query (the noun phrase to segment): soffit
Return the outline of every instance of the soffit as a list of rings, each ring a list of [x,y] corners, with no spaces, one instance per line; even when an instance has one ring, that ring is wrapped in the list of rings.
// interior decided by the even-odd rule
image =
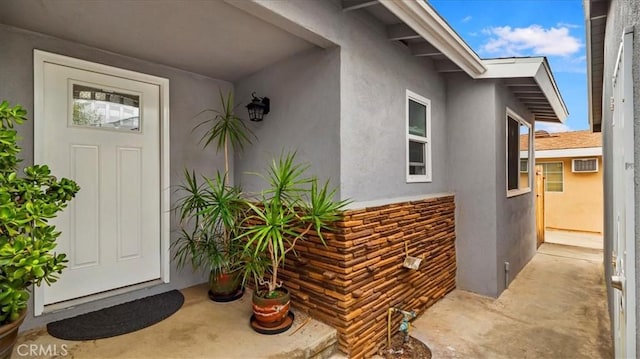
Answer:
[[[471,49],[435,11],[428,3],[389,1],[391,0],[340,0],[343,11],[347,12],[354,11],[363,11],[385,26],[388,40],[399,43],[407,47],[413,56],[425,58],[431,60],[434,64],[435,70],[442,73],[459,72],[465,72],[473,76],[484,71],[481,61]],[[419,24],[430,24],[425,28]],[[402,13],[403,19],[397,15]],[[432,21],[435,17],[438,21]]]
[[[513,95],[534,115],[536,121],[547,122],[564,122],[568,115],[567,109],[545,58],[541,57],[521,57],[517,58],[491,59],[483,60],[489,70],[479,78],[487,78],[500,79]]]
[[[536,121],[563,122],[568,115],[566,107],[561,97],[545,58],[480,59],[446,21],[426,2],[379,0],[340,0],[343,11],[365,11],[386,27],[387,37],[390,41],[395,41],[407,46],[412,55],[431,59],[437,72],[446,73],[464,72],[475,79],[491,78],[502,79],[513,93],[536,117]]]
[[[186,70],[219,79],[234,81],[273,63],[315,46],[310,43],[283,30],[219,0],[211,1],[175,1],[163,0],[149,1],[69,0],[46,1],[42,0],[4,0],[2,4],[1,23],[41,33],[125,55]]]
[[[602,118],[602,104],[604,71],[604,51],[605,29],[610,0],[584,0],[587,36],[587,58],[589,97],[589,122],[593,131],[600,131]]]

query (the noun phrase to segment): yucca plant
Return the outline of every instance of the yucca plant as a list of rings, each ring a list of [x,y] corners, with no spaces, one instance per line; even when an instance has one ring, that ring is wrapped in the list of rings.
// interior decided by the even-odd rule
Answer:
[[[208,118],[200,122],[194,129],[195,130],[201,127],[207,128],[200,140],[204,148],[215,142],[217,152],[224,151],[225,176],[226,184],[229,184],[229,146],[235,151],[243,151],[245,145],[250,144],[255,136],[251,130],[247,127],[243,120],[235,114],[234,99],[232,91],[228,92],[226,99],[220,89],[219,94],[222,109],[206,109],[197,114],[196,118],[206,115],[213,115],[213,117]]]
[[[248,208],[242,193],[237,187],[227,186],[225,176],[219,172],[213,180],[203,176],[200,181],[195,173],[184,170],[185,182],[179,186],[179,191],[184,194],[177,202],[176,210],[181,224],[180,234],[173,244],[176,249],[175,256],[179,265],[183,266],[189,261],[194,268],[205,268],[216,274],[232,272],[238,269],[241,263],[240,258],[242,247],[235,238],[239,235],[239,224]]]
[[[242,263],[241,256],[243,248],[236,239],[244,211],[248,208],[240,187],[230,185],[230,149],[241,152],[246,144],[250,144],[254,135],[246,125],[235,113],[233,95],[230,91],[226,97],[219,91],[221,109],[207,109],[197,114],[196,119],[208,114],[210,117],[200,122],[194,129],[207,128],[200,140],[204,148],[215,143],[216,153],[224,152],[224,173],[218,171],[215,177],[198,176],[194,171],[184,170],[184,180],[177,190],[181,196],[174,207],[179,219],[180,234],[172,244],[175,250],[175,257],[179,265],[184,266],[188,261],[195,269],[204,268],[210,271],[210,280],[211,292],[224,294],[236,284],[240,285]],[[231,281],[229,285],[222,283]]]
[[[49,224],[49,220],[55,217],[77,193],[79,188],[75,182],[65,178],[57,179],[46,165],[27,166],[22,175],[18,174],[19,154],[20,148],[17,144],[17,133],[13,126],[26,122],[26,110],[19,105],[11,107],[7,101],[0,102],[0,326],[18,320],[25,311],[31,285],[51,284],[56,281],[59,275],[66,266],[67,260],[65,254],[55,254],[56,240],[60,234],[53,225]]]
[[[245,255],[252,259],[251,263],[258,264],[247,266],[245,270],[245,279],[252,276],[256,282],[256,289],[263,297],[270,298],[278,295],[276,290],[283,285],[278,279],[278,269],[284,265],[287,255],[295,251],[296,242],[305,240],[312,231],[324,244],[323,232],[334,231],[333,224],[349,201],[333,199],[337,190],[329,188],[329,181],[319,186],[317,178],[306,175],[309,166],[295,162],[295,152],[280,155],[277,160],[273,160],[266,176],[262,176],[269,184],[268,188],[261,193],[257,203],[249,203],[250,213],[245,222],[249,224],[241,234],[241,238],[245,239]],[[268,265],[259,265],[266,256]]]

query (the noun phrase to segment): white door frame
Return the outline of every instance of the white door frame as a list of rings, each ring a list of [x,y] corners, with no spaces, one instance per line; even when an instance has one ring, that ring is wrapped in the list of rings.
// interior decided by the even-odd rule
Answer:
[[[160,282],[169,283],[170,277],[170,157],[169,146],[170,142],[169,129],[169,83],[168,79],[109,66],[34,49],[34,163],[39,165],[44,157],[44,146],[46,134],[42,131],[44,118],[44,63],[50,63],[137,81],[157,85],[160,90],[160,140],[160,206],[161,210],[160,227],[160,257],[161,275]],[[44,304],[44,287],[34,287],[34,315],[40,315],[46,311]],[[87,301],[106,296],[103,294],[96,297],[89,296]],[[140,285],[126,288],[132,290],[140,289]],[[113,295],[123,293],[122,289],[113,291]],[[158,281],[149,283],[154,286]],[[55,309],[61,309],[57,305]]]

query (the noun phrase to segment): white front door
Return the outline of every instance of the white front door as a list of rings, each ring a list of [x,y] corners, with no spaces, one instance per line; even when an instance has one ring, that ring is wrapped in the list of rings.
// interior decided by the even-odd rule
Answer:
[[[635,269],[634,192],[634,143],[632,82],[630,81],[631,65],[631,43],[629,34],[625,34],[620,49],[616,69],[613,76],[612,121],[612,151],[613,210],[614,228],[612,244],[612,252],[613,274],[610,282],[614,288],[613,292],[614,314],[613,321],[615,358],[636,358],[635,331],[636,300],[635,295]]]
[[[41,141],[38,162],[48,164],[55,176],[71,178],[82,188],[69,206],[54,222],[61,233],[56,251],[67,254],[69,262],[58,282],[45,289],[42,299],[44,305],[66,301],[161,278],[161,215],[161,117],[160,86],[72,66],[44,61],[42,65],[42,112],[35,126]]]

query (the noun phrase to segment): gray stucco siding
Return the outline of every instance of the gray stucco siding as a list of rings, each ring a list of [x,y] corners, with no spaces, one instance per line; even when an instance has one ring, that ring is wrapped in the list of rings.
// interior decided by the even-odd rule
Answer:
[[[507,197],[506,164],[506,129],[507,107],[533,126],[530,130],[534,131],[533,116],[513,95],[506,86],[496,81],[496,107],[496,128],[496,170],[495,174],[497,191],[495,199],[496,205],[496,221],[497,225],[496,240],[496,261],[497,292],[498,296],[505,288],[505,262],[509,262],[509,282],[513,280],[536,253],[535,204],[535,195],[533,185],[535,179],[531,178],[531,190],[526,193],[511,197]]]
[[[474,81],[464,74],[448,75],[446,108],[447,114],[446,130],[448,135],[449,169],[450,184],[455,193],[456,203],[456,226],[457,284],[459,288],[490,296],[497,296],[496,273],[496,238],[497,232],[496,205],[496,164],[495,160],[496,142],[496,134],[495,85],[491,82]]]
[[[273,159],[279,157],[281,153],[295,151],[297,162],[311,164],[308,174],[317,176],[321,182],[330,179],[332,187],[339,188],[340,172],[340,48],[335,47],[328,49],[312,49],[270,66],[235,83],[237,110],[243,112],[242,116],[246,117],[245,105],[251,97],[251,93],[255,91],[257,96],[268,96],[271,102],[271,109],[262,122],[247,122],[250,129],[257,137],[253,144],[248,145],[242,153],[236,153],[236,175],[242,188],[249,192],[258,192],[266,185],[261,178],[250,173],[264,173]]]
[[[343,12],[338,1],[291,2],[277,1],[257,1],[260,5],[336,44],[340,49],[340,171],[341,197],[359,202],[387,198],[391,204],[394,198],[417,195],[447,192],[452,188],[447,182],[446,119],[445,103],[446,95],[445,80],[434,68],[430,60],[412,56],[406,47],[387,40],[385,26],[363,11]],[[405,95],[407,89],[431,100],[431,151],[433,179],[431,183],[406,183],[406,153]]]
[[[215,108],[219,107],[218,88],[225,92],[234,89],[230,83],[213,79],[184,71],[123,56],[44,35],[0,25],[0,37],[3,43],[4,51],[0,57],[0,99],[5,99],[14,104],[22,104],[29,112],[29,118],[33,120],[33,50],[38,49],[130,70],[167,78],[170,82],[170,162],[171,170],[170,179],[172,187],[179,184],[182,179],[183,168],[190,168],[204,174],[213,174],[215,170],[224,168],[222,155],[217,155],[213,148],[203,150],[197,142],[198,134],[191,131],[197,121],[192,118],[200,111],[206,108]],[[21,329],[26,330],[54,320],[68,317],[173,289],[182,288],[207,281],[203,273],[193,272],[191,268],[177,269],[172,261],[169,283],[75,306],[70,309],[35,317],[30,313]],[[33,121],[28,121],[18,129],[22,139],[24,165],[30,165],[33,161]],[[171,220],[171,229],[173,234],[177,227],[173,214]],[[176,200],[176,194],[172,191],[171,199],[172,203]]]

